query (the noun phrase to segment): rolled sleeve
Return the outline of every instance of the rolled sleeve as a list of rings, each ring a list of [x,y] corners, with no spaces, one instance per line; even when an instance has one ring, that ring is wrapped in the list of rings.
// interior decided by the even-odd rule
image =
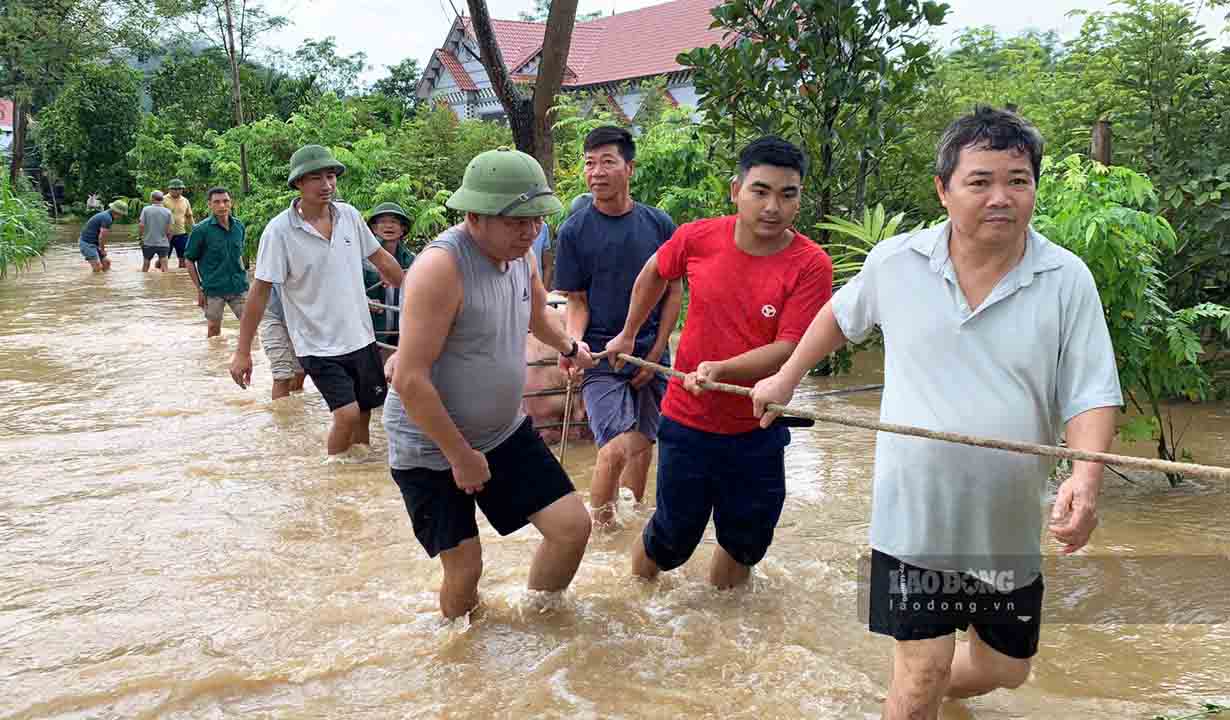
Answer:
[[[285,282],[287,273],[287,261],[285,240],[276,227],[278,217],[263,229],[257,252],[255,272],[255,279],[276,284],[281,284]]]
[[[1064,423],[1091,409],[1123,405],[1123,398],[1114,350],[1095,282],[1087,267],[1082,265],[1063,319],[1063,334],[1057,376],[1057,405]]]
[[[872,331],[879,322],[879,314],[874,290],[873,268],[865,264],[862,270],[833,295],[831,305],[837,324],[846,338],[855,343],[862,342]]]

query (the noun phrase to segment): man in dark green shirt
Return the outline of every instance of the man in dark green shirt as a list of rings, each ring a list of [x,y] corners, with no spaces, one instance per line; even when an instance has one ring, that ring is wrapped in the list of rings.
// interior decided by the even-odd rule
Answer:
[[[367,219],[367,224],[387,252],[395,258],[403,270],[408,269],[416,256],[404,243],[410,228],[410,218],[401,206],[392,202],[385,202],[375,207]],[[400,288],[386,286],[375,266],[364,260],[364,282],[369,300],[389,306],[400,306],[401,298]],[[395,312],[387,311],[380,307],[370,306],[373,325],[379,342],[394,346],[398,345],[399,314]],[[382,348],[382,356],[386,359],[392,352]]]
[[[207,200],[211,216],[194,226],[191,232],[185,254],[189,274],[198,290],[198,306],[204,309],[208,326],[207,337],[220,335],[224,306],[229,305],[236,317],[241,319],[249,285],[243,261],[245,238],[244,226],[238,219],[231,217],[231,199],[228,189],[215,186],[208,191]]]

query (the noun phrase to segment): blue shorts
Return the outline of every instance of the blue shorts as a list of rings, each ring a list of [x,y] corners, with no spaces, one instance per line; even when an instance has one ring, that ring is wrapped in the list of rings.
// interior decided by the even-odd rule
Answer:
[[[630,386],[631,376],[611,372],[591,371],[586,373],[582,387],[582,393],[589,425],[599,449],[619,435],[634,430],[646,436],[651,443],[656,441],[661,418],[660,407],[667,388],[667,381],[658,375],[637,391]]]
[[[663,570],[671,570],[685,563],[700,542],[712,512],[718,544],[739,563],[750,567],[762,560],[770,544],[784,504],[785,492],[784,450],[790,439],[789,429],[779,426],[733,435],[724,435],[696,430],[664,417],[658,434],[659,456],[655,512],[642,533],[646,554]]]
[[[180,234],[171,236],[171,247],[177,257],[181,260],[185,259],[186,246],[189,238],[188,234]]]
[[[79,249],[83,257],[88,261],[92,263],[97,263],[107,256],[104,252],[100,254],[99,246],[95,244],[79,240]]]

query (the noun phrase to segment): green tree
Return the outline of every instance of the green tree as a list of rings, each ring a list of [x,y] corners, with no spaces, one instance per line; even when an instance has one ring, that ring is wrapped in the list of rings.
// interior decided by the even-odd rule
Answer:
[[[1082,77],[1084,91],[1094,100],[1096,115],[1112,121],[1116,162],[1143,170],[1153,181],[1165,203],[1163,212],[1181,239],[1162,265],[1171,302],[1183,305],[1209,301],[1230,303],[1230,52],[1212,50],[1212,39],[1196,17],[1196,3],[1165,0],[1120,0],[1116,12],[1087,14],[1080,36],[1073,42],[1068,65]]]
[[[1230,308],[1208,302],[1175,310],[1167,301],[1162,259],[1175,248],[1177,238],[1170,224],[1159,213],[1161,201],[1148,177],[1124,167],[1106,167],[1073,154],[1052,166],[1049,159],[1039,187],[1035,225],[1042,234],[1079,255],[1089,267],[1098,286],[1116,354],[1121,383],[1131,406],[1141,415],[1120,429],[1126,440],[1154,439],[1159,458],[1173,460],[1183,459],[1182,431],[1177,432],[1163,403],[1170,398],[1204,401],[1212,390],[1212,382],[1204,362],[1203,333],[1216,333],[1230,340]],[[1179,476],[1170,476],[1171,484],[1177,484]]]
[[[72,194],[80,196],[96,191],[112,196],[133,194],[134,185],[126,164],[127,153],[133,146],[140,117],[140,92],[138,75],[121,62],[108,64],[89,63],[77,66],[72,73],[72,78],[55,100],[41,115],[41,131],[44,159],[65,181]]]
[[[355,95],[360,91],[359,76],[367,69],[366,54],[360,51],[347,56],[338,55],[334,36],[330,36],[322,40],[305,40],[290,58],[292,73],[304,79],[310,79],[313,87],[320,93],[331,92],[340,97]]]
[[[696,88],[702,95],[701,108],[710,131],[736,145],[755,135],[774,132],[802,143],[813,163],[809,192],[814,194],[799,222],[806,226],[834,213],[862,213],[869,178],[876,172],[892,142],[901,134],[903,114],[914,104],[921,82],[931,73],[933,60],[923,34],[928,28],[942,24],[948,8],[944,4],[914,0],[860,0],[781,2],[774,0],[731,0],[711,10],[717,25],[741,40],[724,46],[714,45],[681,54],[678,61],[695,72]]]
[[[421,77],[421,70],[416,58],[407,58],[388,68],[388,74],[375,82],[372,87],[373,92],[380,94],[398,101],[406,112],[411,112],[418,106],[417,86]]]

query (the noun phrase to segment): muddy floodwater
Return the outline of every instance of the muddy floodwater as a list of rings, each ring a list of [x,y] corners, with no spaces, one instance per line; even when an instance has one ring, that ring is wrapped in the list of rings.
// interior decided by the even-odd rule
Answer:
[[[271,404],[268,362],[256,351],[253,388],[238,389],[226,373],[238,326],[228,314],[221,337],[209,342],[186,271],[143,274],[136,240],[115,239],[111,273],[93,275],[77,253],[74,233],[65,232],[40,266],[0,282],[0,705],[2,718],[875,718],[887,684],[891,641],[869,634],[858,615],[858,564],[867,547],[874,434],[828,425],[795,431],[787,452],[788,496],[776,539],[749,589],[717,593],[705,584],[713,530],[690,563],[650,585],[629,578],[629,550],[649,512],[622,505],[620,529],[595,533],[574,584],[559,608],[540,614],[524,598],[528,564],[539,537],[532,527],[500,539],[482,519],[484,612],[471,623],[444,624],[435,605],[441,570],[418,546],[384,459],[385,434],[375,422],[372,455],[346,463],[323,463],[328,411],[309,380],[306,393]],[[1226,557],[1230,516],[1227,488],[1198,480],[1172,490],[1155,478],[1111,479],[1102,497],[1099,528],[1082,558],[1053,558],[1048,565],[1085,568],[1047,581],[1048,609],[1097,603],[1102,620],[1044,624],[1034,675],[1022,689],[944,706],[943,718],[1147,718],[1197,709],[1202,701],[1230,705],[1230,594],[1223,576],[1215,598],[1191,571],[1200,557]],[[1178,411],[1196,461],[1230,466],[1230,405],[1211,404]],[[819,399],[816,392],[880,379],[874,356],[852,377],[809,379],[797,403],[875,418],[878,393]],[[594,447],[573,442],[565,464],[587,499]],[[1117,597],[1143,585],[1154,606],[1113,611]],[[1160,563],[1175,572],[1142,575]],[[1146,445],[1114,450],[1149,455]]]

